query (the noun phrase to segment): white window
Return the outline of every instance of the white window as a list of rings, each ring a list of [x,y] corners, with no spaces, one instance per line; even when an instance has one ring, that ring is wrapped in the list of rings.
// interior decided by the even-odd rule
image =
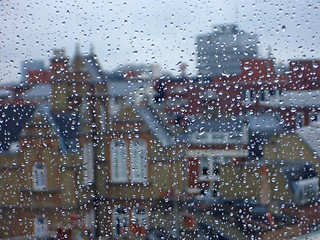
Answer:
[[[46,218],[42,216],[37,216],[39,217],[35,217],[34,222],[34,233],[35,237],[47,237],[48,235],[48,226]]]
[[[309,179],[304,179],[296,182],[297,188],[295,189],[297,189],[295,193],[295,199],[297,203],[304,204],[310,201],[313,201],[318,199],[318,192],[319,188],[318,185],[319,181],[318,178],[313,178]]]
[[[91,231],[93,232],[94,231],[95,223],[95,211],[92,209],[88,209],[85,216],[86,228]]]
[[[250,90],[250,100],[251,102],[255,101],[255,91],[254,90]]]
[[[146,227],[148,223],[148,216],[147,212],[145,208],[138,207],[134,209],[132,213],[132,219],[134,224],[139,227]]]
[[[110,100],[109,109],[108,113],[109,113],[111,117],[115,116],[121,109],[122,104],[121,97],[116,96],[116,97],[111,98]]]
[[[47,188],[46,170],[45,165],[44,163],[38,162],[33,167],[33,186],[34,190],[42,190]]]
[[[91,141],[89,142],[85,142],[83,146],[83,179],[84,185],[89,185],[93,183],[94,181],[94,161],[93,142]]]
[[[115,237],[123,236],[124,234],[128,232],[128,221],[129,219],[128,214],[126,209],[122,208],[116,208],[114,212],[114,219],[113,223],[114,225],[113,230],[114,228]]]
[[[248,100],[249,102],[250,96],[250,90],[244,90],[242,93],[243,96],[242,97],[243,101],[247,102]]]
[[[86,99],[84,99],[80,107],[80,113],[83,121],[86,121],[84,120],[89,118],[87,117],[91,114],[89,112],[90,106],[90,104],[88,100]]]
[[[256,100],[255,97],[255,91],[253,90],[244,90],[242,94],[243,94],[243,101],[246,102],[254,102]]]
[[[223,141],[225,138],[225,134],[223,133],[219,133],[201,132],[194,132],[192,135],[191,142],[194,144],[208,144],[212,143],[219,142]]]
[[[302,112],[298,112],[296,116],[296,128],[300,128],[304,126],[304,113]]]
[[[140,182],[148,180],[147,179],[147,145],[145,141],[140,139],[138,139],[132,141],[130,147],[131,168],[131,173],[132,181],[136,182]]]
[[[263,102],[267,100],[266,95],[267,95],[265,90],[261,89],[263,90],[260,90],[260,97],[259,98],[261,102]]]
[[[221,163],[221,162],[226,159],[222,157],[210,157],[204,156],[200,158],[200,180],[205,181],[209,181],[209,188],[207,189],[203,189],[202,188],[201,193],[207,196],[214,197],[220,196],[219,195],[219,167]]]
[[[100,104],[101,116],[99,120],[101,124],[101,129],[104,133],[106,130],[106,126],[107,116],[105,107],[101,102]]]
[[[111,145],[111,158],[112,162],[111,165],[111,169],[112,181],[117,182],[127,182],[128,180],[127,165],[127,145],[125,141],[120,139],[116,139],[118,140],[112,140]]]
[[[310,113],[310,123],[313,122],[317,122],[319,119],[319,114],[317,113]]]
[[[9,150],[9,152],[14,153],[18,153],[20,149],[20,145],[18,141],[14,141],[16,142],[11,142]]]
[[[269,95],[272,99],[273,98],[277,96],[277,90],[273,89],[269,90]]]
[[[204,156],[200,158],[200,178],[205,179],[218,179],[219,177],[219,170],[220,158],[218,157],[208,157]]]

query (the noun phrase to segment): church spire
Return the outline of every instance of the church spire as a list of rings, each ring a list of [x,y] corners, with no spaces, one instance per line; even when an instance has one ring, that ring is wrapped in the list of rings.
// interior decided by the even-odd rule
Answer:
[[[78,42],[76,45],[75,52],[75,56],[80,56],[81,55],[80,50],[80,46]]]
[[[80,46],[78,42],[76,45],[74,58],[73,59],[73,69],[76,71],[82,71],[84,67],[84,59],[82,54],[80,50]]]
[[[94,47],[92,43],[90,45],[90,50],[89,54],[92,56],[96,55],[95,54],[94,51]]]
[[[273,58],[272,49],[270,45],[268,45],[268,56],[269,60],[271,58]]]

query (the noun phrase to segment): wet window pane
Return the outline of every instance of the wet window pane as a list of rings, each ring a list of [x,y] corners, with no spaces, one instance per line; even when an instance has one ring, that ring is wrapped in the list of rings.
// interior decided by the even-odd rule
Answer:
[[[198,1],[194,0],[182,1],[22,1],[13,0],[0,2],[1,30],[0,65],[0,239],[307,239],[320,236],[319,199],[320,80],[319,6],[318,1]]]

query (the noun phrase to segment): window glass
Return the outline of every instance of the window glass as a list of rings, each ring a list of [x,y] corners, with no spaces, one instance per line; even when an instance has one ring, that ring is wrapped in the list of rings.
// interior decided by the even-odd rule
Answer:
[[[116,208],[114,212],[114,224],[113,228],[114,230],[115,236],[119,237],[125,235],[128,231],[128,220],[129,222],[128,214],[127,210],[123,208]]]
[[[127,166],[128,162],[127,151],[127,144],[124,140],[118,139],[114,140],[112,140],[111,145],[111,157],[112,161],[111,163],[112,177],[112,181],[117,182],[126,182],[128,179],[128,173]]]
[[[139,139],[131,141],[130,149],[131,165],[131,177],[133,181],[138,182],[142,182],[147,180],[147,148],[146,143],[144,140]]]
[[[305,121],[304,117],[304,113],[302,112],[298,112],[296,115],[296,127],[299,128],[303,127],[305,123],[304,121]]]
[[[260,101],[262,102],[266,100],[266,94],[265,90],[260,90]]]
[[[310,122],[315,122],[319,121],[319,113],[311,113],[310,116]]]
[[[219,164],[221,163],[221,159],[217,157],[202,157],[200,158],[201,164],[201,172],[203,177],[211,178],[215,178],[219,176]]]
[[[312,178],[314,179],[307,179],[301,180],[297,182],[297,196],[295,200],[298,204],[305,204],[305,203],[313,201],[318,198],[319,194],[319,189],[318,182],[319,182],[317,178]]]
[[[94,155],[93,142],[91,141],[87,142],[85,142],[83,146],[83,170],[84,168],[83,175],[83,179],[84,185],[92,184],[94,181]]]
[[[42,217],[38,216],[39,217],[35,217],[34,222],[34,233],[35,237],[47,237],[49,235],[48,232],[48,226],[46,218],[41,216]]]
[[[146,227],[148,222],[148,214],[145,208],[139,207],[138,207],[134,209],[132,214],[133,220],[136,225],[140,227]]]
[[[47,183],[46,168],[44,163],[38,162],[33,167],[33,186],[34,190],[42,190],[47,188]]]
[[[320,172],[320,81],[319,0],[262,0],[258,1],[230,0],[201,1],[197,0],[81,1],[41,1],[1,0],[0,5],[1,26],[0,59],[0,239],[133,239],[299,239],[320,238],[319,176]]]

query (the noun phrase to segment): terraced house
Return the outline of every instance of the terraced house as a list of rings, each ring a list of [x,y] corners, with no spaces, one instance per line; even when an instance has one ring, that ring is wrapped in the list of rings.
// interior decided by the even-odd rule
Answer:
[[[110,112],[108,130],[103,138],[104,160],[99,163],[98,178],[98,188],[101,195],[101,201],[98,208],[101,235],[120,239],[128,237],[139,239],[146,235],[147,230],[155,226],[169,228],[174,225],[171,211],[163,213],[161,209],[163,197],[175,194],[180,195],[184,187],[182,181],[183,172],[182,171],[184,162],[179,148],[172,137],[153,113],[153,108],[144,100],[136,97],[141,87],[139,82],[125,83],[125,88],[123,82],[111,82],[109,86],[109,100],[117,99],[117,108]],[[167,217],[167,221],[161,221],[159,214]],[[126,91],[122,89],[130,89],[133,92]],[[145,84],[145,89],[149,88]]]
[[[1,196],[12,196],[4,198],[1,204],[3,227],[0,234],[2,238],[21,236],[47,237],[51,235],[56,235],[58,231],[66,231],[65,226],[89,229],[93,226],[94,222],[92,215],[93,202],[88,200],[86,196],[92,192],[92,169],[94,165],[92,153],[93,136],[92,132],[95,114],[102,114],[104,105],[103,95],[105,91],[98,65],[95,65],[95,60],[93,54],[85,58],[77,53],[71,64],[62,51],[55,51],[55,55],[51,60],[51,66],[44,75],[40,75],[40,77],[50,76],[49,79],[42,79],[39,84],[33,79],[22,94],[16,99],[9,99],[1,101],[1,106],[8,115],[2,123],[1,128],[1,170],[1,180],[9,186]],[[12,219],[12,224],[4,224],[8,219]],[[86,209],[81,206],[90,203]],[[100,104],[93,104],[99,101]]]
[[[262,105],[260,97],[248,105],[254,110],[246,115],[220,107],[223,102],[212,87],[223,86],[222,79],[218,79],[218,85],[198,79],[196,83],[184,76],[180,79],[141,79],[139,74],[120,79],[112,77],[101,70],[93,50],[87,55],[83,55],[77,46],[73,58],[69,59],[62,50],[55,50],[50,67],[46,69],[31,71],[25,85],[11,96],[2,92],[0,104],[0,183],[5,187],[0,197],[0,238],[20,237],[85,239],[103,237],[110,239],[140,239],[148,237],[181,236],[210,238],[217,235],[222,239],[249,239],[253,237],[265,239],[288,236],[297,236],[317,227],[320,221],[313,211],[318,211],[318,146],[316,138],[307,138],[312,132],[318,136],[318,127],[301,128],[294,133],[284,134],[289,125],[280,125],[278,115],[260,111],[274,107]],[[261,65],[272,62],[253,60],[250,67],[260,66],[254,72],[256,80]],[[237,89],[237,101],[247,102],[251,99],[241,99],[241,89]],[[313,106],[310,110],[316,116],[318,109]],[[283,98],[285,103],[290,103],[290,98]],[[241,111],[235,104],[232,108]]]
[[[134,86],[126,81],[126,89],[121,82],[106,82],[93,54],[84,57],[77,48],[71,63],[62,50],[56,51],[46,74],[31,74],[26,89],[20,96],[25,101],[23,109],[15,109],[13,101],[3,102],[2,106],[11,117],[2,123],[1,181],[9,186],[4,194],[1,207],[3,211],[1,237],[28,236],[42,237],[79,234],[83,237],[92,237],[102,236],[117,238],[135,237],[139,239],[154,225],[172,229],[173,223],[172,210],[164,213],[160,210],[164,198],[178,197],[182,192],[183,158],[180,150],[176,145],[174,140],[155,115],[152,108],[141,94],[141,81]],[[13,224],[9,226],[3,222],[12,219]],[[19,131],[14,131],[14,125],[22,126]],[[165,224],[159,214],[169,219]]]

